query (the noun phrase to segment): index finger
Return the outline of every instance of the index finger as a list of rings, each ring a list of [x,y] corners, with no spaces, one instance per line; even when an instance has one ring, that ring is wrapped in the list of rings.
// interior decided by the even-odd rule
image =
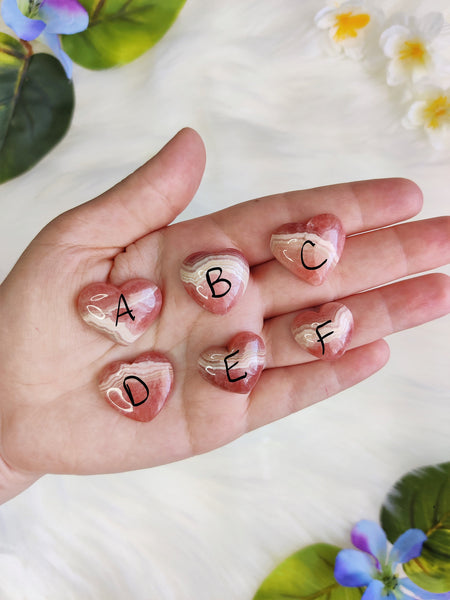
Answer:
[[[261,198],[240,204],[223,210],[213,215],[214,221],[244,254],[251,265],[259,264],[273,258],[270,249],[270,236],[277,227],[289,222],[303,222],[318,214],[331,213],[335,215],[342,221],[346,235],[350,235],[390,225],[411,218],[421,210],[423,197],[420,188],[410,180],[398,178],[373,180],[333,185],[307,190],[289,192]]]

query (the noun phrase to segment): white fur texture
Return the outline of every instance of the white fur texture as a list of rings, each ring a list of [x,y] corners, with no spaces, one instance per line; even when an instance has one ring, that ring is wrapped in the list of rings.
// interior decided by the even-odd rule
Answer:
[[[286,555],[317,540],[348,546],[350,528],[359,518],[375,518],[389,486],[408,469],[449,460],[449,320],[443,319],[391,338],[392,360],[382,372],[352,390],[253,433],[220,450],[176,464],[134,473],[93,477],[47,476],[17,498],[0,507],[0,600],[250,600],[261,581]],[[449,151],[434,151],[422,133],[402,129],[399,94],[385,85],[380,74],[369,73],[361,63],[327,54],[323,32],[314,28],[313,17],[325,0],[188,0],[175,25],[154,49],[135,62],[119,70],[92,72],[74,68],[77,103],[73,124],[65,140],[31,172],[0,187],[2,209],[0,278],[4,277],[33,236],[53,217],[105,190],[152,155],[179,129],[187,124],[199,130],[207,145],[208,163],[202,186],[183,218],[200,215],[259,195],[356,179],[393,176],[411,177],[422,187],[425,196],[424,217],[446,213],[450,188]],[[433,9],[442,9],[450,22],[449,0],[387,0],[378,3],[390,14],[397,10],[421,15]]]

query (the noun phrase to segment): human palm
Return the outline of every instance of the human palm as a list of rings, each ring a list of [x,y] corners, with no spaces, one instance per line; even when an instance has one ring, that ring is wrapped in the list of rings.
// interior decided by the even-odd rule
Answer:
[[[386,363],[389,349],[381,337],[447,313],[449,305],[448,277],[436,274],[390,284],[395,279],[439,266],[449,260],[448,221],[441,219],[392,225],[419,212],[422,196],[414,184],[403,180],[379,180],[283,194],[241,204],[215,214],[167,226],[193,197],[204,170],[203,144],[193,130],[184,130],[150,162],[106,194],[65,214],[48,225],[30,245],[0,289],[3,318],[1,326],[0,463],[0,501],[10,498],[44,473],[103,473],[154,466],[214,449],[255,428],[310,405],[368,377]],[[120,346],[88,326],[78,316],[75,301],[81,289],[93,282],[109,281],[117,285],[138,277],[154,280],[164,293],[160,316],[140,338],[129,347]],[[340,262],[324,284],[315,288],[299,280],[273,259],[269,247],[270,233],[285,222],[302,221],[325,211],[339,216],[349,237]],[[131,359],[150,349],[164,353],[174,366],[174,387],[161,413],[148,424],[125,418],[100,397],[97,381],[100,371],[114,360]],[[251,274],[246,293],[226,316],[215,315],[202,309],[186,292],[179,277],[180,264],[189,254],[201,250],[213,251],[232,247],[239,249],[250,263]],[[197,360],[202,351],[212,345],[224,345],[239,331],[251,331],[263,337],[266,345],[266,367],[250,395],[234,394],[211,385],[198,373]],[[350,350],[335,362],[315,361],[291,338],[290,327],[295,311],[341,298],[354,314],[355,330]]]

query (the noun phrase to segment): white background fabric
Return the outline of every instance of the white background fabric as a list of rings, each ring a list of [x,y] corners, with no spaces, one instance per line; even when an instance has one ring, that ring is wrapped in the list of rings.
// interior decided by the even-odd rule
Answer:
[[[124,600],[250,600],[261,581],[287,554],[318,540],[348,546],[351,526],[360,518],[377,519],[382,499],[395,480],[413,467],[450,460],[450,430],[448,353],[449,318],[391,337],[392,360],[384,370],[356,388],[253,433],[217,451],[176,464],[128,474],[89,477],[47,476],[17,498],[0,507],[0,600]],[[201,215],[260,195],[351,180],[393,176],[410,177],[422,187],[426,199],[422,217],[438,216],[448,210],[450,150],[435,151],[421,133],[401,128],[402,109],[398,92],[386,86],[382,74],[368,72],[363,63],[327,54],[324,33],[314,28],[313,17],[324,6],[324,0],[188,0],[175,25],[153,50],[124,68],[94,73],[75,67],[76,110],[70,132],[60,145],[29,173],[0,187],[1,278],[5,276],[33,236],[53,217],[105,190],[154,154],[177,130],[188,124],[198,130],[205,140],[208,156],[206,174],[197,196],[181,218]],[[432,9],[442,10],[450,24],[449,0],[379,1],[389,15],[399,9],[419,16]]]

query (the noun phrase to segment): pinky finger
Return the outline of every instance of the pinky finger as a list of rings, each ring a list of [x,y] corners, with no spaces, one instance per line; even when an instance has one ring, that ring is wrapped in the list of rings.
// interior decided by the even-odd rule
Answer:
[[[384,340],[378,340],[367,345],[349,351],[340,359],[334,362],[316,361],[307,364],[276,368],[264,371],[258,384],[251,395],[248,409],[247,430],[250,431],[291,414],[336,394],[364,380],[382,368],[387,362],[389,358],[389,346]]]

